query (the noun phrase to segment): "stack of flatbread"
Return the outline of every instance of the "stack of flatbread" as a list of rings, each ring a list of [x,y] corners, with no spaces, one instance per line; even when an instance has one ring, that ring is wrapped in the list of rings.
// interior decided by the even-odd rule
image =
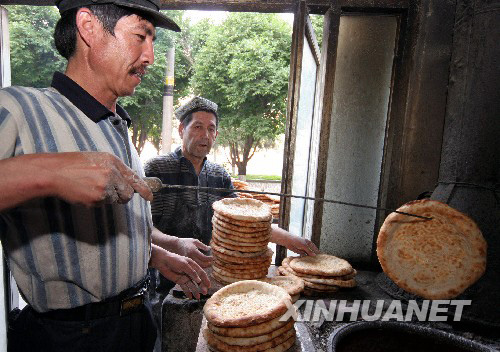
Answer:
[[[245,181],[240,180],[236,179],[233,179],[231,180],[235,189],[240,190],[250,190],[249,184]],[[241,192],[236,192],[237,196],[241,198],[253,198],[253,196],[251,193]]]
[[[290,295],[292,299],[292,303],[296,302],[300,296],[300,294],[304,291],[305,285],[304,287],[304,282],[301,278],[291,275],[286,276],[274,276],[259,280],[265,282],[266,282],[271,284],[282,288]]]
[[[227,198],[213,203],[214,215],[212,220],[213,228],[211,245],[213,258],[212,275],[216,280],[223,284],[227,284],[242,280],[265,278],[272,259],[273,251],[267,248],[271,234],[271,212],[269,206],[257,200],[240,198]]]
[[[207,320],[207,327],[203,333],[210,350],[217,352],[246,352],[267,351],[279,352],[286,351],[294,345],[296,338],[293,318],[281,322],[282,316],[286,314],[289,309],[295,309],[291,303],[291,299],[288,293],[281,288],[267,283],[253,280],[248,280],[231,284],[217,291],[206,303],[204,307],[204,313]]]
[[[278,196],[266,194],[253,194],[253,198],[261,201],[270,206],[273,218],[279,218],[280,199]]]
[[[486,269],[486,259],[487,245],[480,230],[473,220],[464,214],[443,203],[431,200],[426,199],[407,203],[397,210],[400,211],[433,218],[428,220],[407,216],[393,212],[386,219],[379,233],[377,241],[377,256],[384,272],[400,287],[407,291],[428,299],[450,299],[456,297],[481,277]]]
[[[346,260],[327,254],[319,254],[315,256],[297,257],[288,257],[283,260],[278,270],[281,275],[289,275],[296,276],[304,280],[305,289],[304,294],[310,296],[329,294],[338,291],[339,288],[351,288],[356,286],[356,271]]]

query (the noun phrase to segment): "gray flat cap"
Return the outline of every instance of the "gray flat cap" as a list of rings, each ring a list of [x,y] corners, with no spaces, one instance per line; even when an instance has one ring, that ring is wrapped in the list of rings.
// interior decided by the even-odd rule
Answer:
[[[201,110],[208,111],[214,113],[217,117],[217,111],[218,107],[216,103],[202,97],[197,96],[193,98],[186,103],[180,107],[175,111],[175,116],[182,122],[187,115],[192,112]]]
[[[180,27],[172,20],[160,12],[160,0],[55,0],[55,4],[58,8],[61,14],[70,9],[83,6],[105,4],[113,4],[124,7],[141,11],[151,16],[156,22],[156,26],[172,30],[180,33]]]

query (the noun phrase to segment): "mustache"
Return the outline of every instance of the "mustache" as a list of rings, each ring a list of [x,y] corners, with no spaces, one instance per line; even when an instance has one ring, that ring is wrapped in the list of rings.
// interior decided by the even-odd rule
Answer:
[[[129,72],[131,74],[138,74],[142,76],[146,75],[148,72],[147,66],[142,66],[133,67]]]

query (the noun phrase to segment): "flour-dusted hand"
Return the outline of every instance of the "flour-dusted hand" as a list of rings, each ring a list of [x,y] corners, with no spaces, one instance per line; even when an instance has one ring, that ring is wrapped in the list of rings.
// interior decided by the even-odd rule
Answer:
[[[208,276],[205,272],[194,260],[168,251],[158,246],[153,244],[150,262],[150,266],[158,270],[163,276],[179,285],[186,295],[190,300],[193,296],[197,299],[200,299],[200,293],[207,294],[211,285]]]
[[[136,190],[145,200],[152,200],[152,194],[149,188],[139,176],[116,157],[108,153],[100,152],[68,152],[66,153],[51,153],[29,154],[5,159],[0,161],[0,174],[1,184],[4,194],[0,203],[0,210],[12,207],[34,198],[51,196],[60,198],[70,203],[91,206],[99,205],[103,203],[128,203]]]

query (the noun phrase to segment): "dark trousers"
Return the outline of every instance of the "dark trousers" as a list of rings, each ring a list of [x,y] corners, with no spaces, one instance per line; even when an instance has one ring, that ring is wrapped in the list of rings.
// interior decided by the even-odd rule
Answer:
[[[87,351],[97,352],[102,351],[110,352],[114,351],[125,352],[149,352],[153,351],[156,338],[156,327],[152,317],[150,304],[147,302],[137,310],[123,316],[116,315],[93,320],[81,321],[65,321],[48,319],[39,315],[29,306],[20,311],[16,312],[9,318],[8,341],[8,352],[82,352]]]

